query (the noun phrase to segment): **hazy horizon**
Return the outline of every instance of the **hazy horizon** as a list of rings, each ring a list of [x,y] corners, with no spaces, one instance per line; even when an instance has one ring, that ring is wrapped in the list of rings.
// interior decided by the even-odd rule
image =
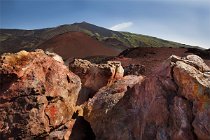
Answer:
[[[172,41],[205,48],[210,48],[210,2],[207,0],[183,0],[185,1],[177,0],[168,1],[164,0],[151,0],[147,1],[141,0],[130,0],[132,1],[124,0],[98,0],[100,1],[92,0],[41,0],[33,0],[29,1],[23,0],[0,0],[0,28],[15,29],[37,29],[54,27],[65,24],[71,24],[77,22],[81,22],[85,21],[92,24],[117,31],[126,31],[134,33],[147,35]]]

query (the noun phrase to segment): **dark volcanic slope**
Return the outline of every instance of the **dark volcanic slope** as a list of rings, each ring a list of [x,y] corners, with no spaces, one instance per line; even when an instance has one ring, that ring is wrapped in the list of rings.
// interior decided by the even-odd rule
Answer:
[[[66,33],[56,36],[40,45],[38,48],[45,50],[46,50],[57,53],[58,54],[64,58],[62,59],[66,59],[70,57],[76,57],[78,58],[90,56],[98,56],[96,55],[111,56],[117,55],[121,52],[113,48],[106,46],[101,42],[93,38],[92,38],[86,34],[81,32],[70,32]]]

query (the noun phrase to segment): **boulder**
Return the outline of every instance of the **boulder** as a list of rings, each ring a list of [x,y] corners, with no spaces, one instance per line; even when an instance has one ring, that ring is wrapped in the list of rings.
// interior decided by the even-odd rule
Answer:
[[[168,103],[166,98],[168,93],[173,94],[176,90],[175,84],[171,89],[163,88],[162,83],[155,77],[151,78],[147,78],[142,82],[140,82],[135,85],[127,90],[124,90],[125,94],[124,92],[120,97],[120,93],[116,93],[112,96],[113,92],[103,92],[96,100],[97,93],[94,98],[89,100],[87,106],[84,110],[85,119],[90,122],[91,126],[92,127],[97,139],[103,140],[107,139],[112,140],[119,140],[123,139],[127,140],[162,139],[168,139],[169,137],[167,124],[169,117]],[[115,96],[118,94],[117,99]],[[111,100],[112,102],[108,101]]]
[[[78,94],[81,88],[81,82],[78,76],[68,70],[66,66],[47,55],[43,51],[39,50],[35,52],[30,52],[22,51],[15,54],[3,54],[0,59],[0,139],[35,139],[44,138],[69,139],[74,122],[71,117],[75,111],[76,102],[78,97]]]
[[[185,58],[186,59],[178,60],[174,61],[175,65],[173,69],[173,76],[175,81],[179,88],[178,90],[178,94],[183,97],[189,100],[193,105],[192,111],[193,111],[194,116],[193,125],[194,131],[198,138],[201,139],[210,139],[210,79],[209,68],[200,57],[194,55],[190,55]]]
[[[94,95],[100,88],[112,83],[114,81],[117,79],[122,78],[124,74],[124,70],[122,67],[120,62],[116,61],[108,61],[107,64],[95,64],[90,62],[86,60],[79,59],[75,59],[69,66],[70,70],[76,74],[81,78],[82,85],[82,89],[80,92],[79,98],[78,101],[78,105],[82,104],[83,103],[94,96]]]
[[[101,121],[103,121],[109,111],[111,111],[114,106],[124,97],[127,90],[127,89],[132,87],[136,84],[142,82],[144,79],[144,77],[142,76],[129,75],[115,81],[110,85],[105,86],[100,89],[99,90],[94,96],[93,98],[89,99],[89,100],[85,106],[84,111],[84,116],[86,120],[92,124],[91,127],[94,129],[92,130],[97,130],[97,127],[101,127],[99,126],[104,123]]]

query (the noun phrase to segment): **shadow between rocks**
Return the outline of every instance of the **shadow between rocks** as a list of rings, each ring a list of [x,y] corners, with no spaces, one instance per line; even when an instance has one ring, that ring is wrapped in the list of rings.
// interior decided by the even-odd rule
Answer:
[[[77,116],[76,119],[76,121],[73,127],[72,132],[70,136],[70,139],[73,140],[95,140],[95,135],[92,129],[90,124],[84,119],[85,118],[81,116]]]

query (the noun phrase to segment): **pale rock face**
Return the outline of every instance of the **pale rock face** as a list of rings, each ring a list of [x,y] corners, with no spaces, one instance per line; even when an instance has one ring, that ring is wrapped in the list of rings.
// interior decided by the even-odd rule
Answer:
[[[174,55],[173,54],[170,58],[171,62],[176,63],[177,61],[181,61],[191,66],[192,66],[202,72],[206,72],[210,71],[210,69],[199,56],[195,55],[189,55],[184,58],[179,57]]]
[[[75,59],[69,66],[70,70],[74,72],[76,74],[81,78],[82,85],[82,89],[80,93],[79,102],[78,104],[81,104],[88,100],[88,98],[89,98],[93,97],[96,92],[102,87],[110,84],[117,79],[122,78],[124,74],[124,70],[122,67],[120,62],[114,61],[110,61],[106,64],[93,64],[90,62],[86,60],[79,59]]]
[[[71,121],[72,116],[75,111],[76,102],[81,86],[81,82],[78,76],[68,70],[68,68],[61,63],[48,56],[43,51],[39,50],[35,52],[28,52],[24,51],[14,54],[5,54],[1,56],[0,61],[0,124],[0,138],[3,139],[15,138],[13,139],[21,138],[19,139],[47,138],[54,137],[56,132],[56,138],[61,139],[66,139],[71,131],[72,127],[67,123]]]
[[[64,62],[61,56],[58,55],[58,54],[46,51],[45,53],[49,56],[56,60],[57,61],[63,64],[64,64]]]
[[[189,55],[185,58],[192,64],[194,64],[195,68],[196,67],[201,71],[205,72],[210,71],[210,68],[204,63],[203,59],[196,55]]]
[[[123,67],[122,67],[120,62],[118,61],[108,61],[107,63],[113,70],[113,72],[114,74],[112,78],[115,79],[122,78],[124,75],[124,71]]]

